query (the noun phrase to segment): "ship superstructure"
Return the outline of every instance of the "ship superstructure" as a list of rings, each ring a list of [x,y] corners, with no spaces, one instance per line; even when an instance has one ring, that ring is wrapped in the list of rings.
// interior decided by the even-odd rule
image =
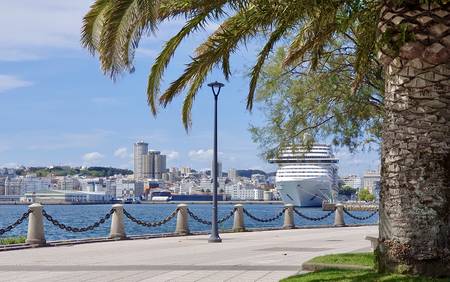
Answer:
[[[279,157],[269,160],[270,163],[276,163],[279,167],[276,174],[276,187],[283,201],[301,207],[314,207],[321,206],[323,201],[327,201],[331,202],[333,199],[334,191],[337,187],[337,167],[338,159],[335,158],[329,145],[319,144],[315,144],[309,147],[303,147],[284,149],[279,155]]]

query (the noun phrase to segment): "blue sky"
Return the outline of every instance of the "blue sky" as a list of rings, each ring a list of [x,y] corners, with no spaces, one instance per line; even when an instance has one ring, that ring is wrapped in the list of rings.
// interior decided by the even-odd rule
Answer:
[[[193,110],[193,127],[187,135],[180,120],[181,96],[154,118],[147,107],[145,93],[148,70],[163,44],[182,24],[181,20],[176,20],[162,26],[157,34],[143,41],[136,55],[136,73],[126,74],[114,83],[100,71],[98,61],[79,45],[81,20],[93,0],[62,1],[54,0],[24,0],[18,1],[0,0],[0,97],[1,101],[0,120],[0,166],[35,165],[99,165],[132,168],[131,156],[133,143],[143,139],[153,148],[168,154],[168,166],[188,166],[199,169],[209,168],[211,164],[213,99],[210,89],[204,86],[196,99]],[[224,169],[233,167],[238,169],[251,168],[274,171],[275,167],[260,159],[257,145],[252,142],[248,130],[249,124],[261,124],[265,117],[259,112],[248,113],[245,108],[247,88],[246,67],[250,66],[259,47],[257,41],[238,52],[232,61],[233,77],[226,85],[219,98],[219,150]],[[340,175],[351,173],[361,174],[367,169],[376,169],[379,163],[378,152],[351,154],[346,150],[337,148],[337,154],[340,159]],[[181,72],[197,44],[216,26],[212,24],[206,31],[192,37],[181,46],[166,74],[163,86],[172,81]],[[219,72],[213,72],[207,81],[224,80]]]

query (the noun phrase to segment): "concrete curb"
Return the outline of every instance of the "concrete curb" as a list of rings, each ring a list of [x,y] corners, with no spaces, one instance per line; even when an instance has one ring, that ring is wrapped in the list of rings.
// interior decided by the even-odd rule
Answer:
[[[334,269],[353,270],[373,270],[373,268],[368,266],[355,265],[337,264],[314,263],[311,262],[305,262],[302,266],[302,270],[305,271],[314,271],[325,270]]]

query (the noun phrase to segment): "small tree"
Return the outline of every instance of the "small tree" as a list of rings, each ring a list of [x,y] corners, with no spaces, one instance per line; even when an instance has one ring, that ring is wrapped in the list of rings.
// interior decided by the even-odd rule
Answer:
[[[367,188],[363,188],[365,189],[361,189],[358,194],[358,199],[361,201],[374,201],[375,197],[373,194],[371,194]]]

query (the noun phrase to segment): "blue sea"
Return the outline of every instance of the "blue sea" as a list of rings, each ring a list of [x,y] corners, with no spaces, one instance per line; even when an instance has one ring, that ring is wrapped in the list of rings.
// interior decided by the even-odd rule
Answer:
[[[82,227],[90,225],[110,211],[112,205],[48,205],[43,207],[52,217],[65,224],[75,227]],[[176,208],[176,204],[138,204],[136,205],[125,205],[124,208],[132,215],[140,220],[149,221],[157,221],[161,220],[170,214]],[[45,226],[45,232],[47,241],[71,239],[77,239],[99,237],[108,237],[110,226],[110,220],[96,229],[91,231],[80,233],[70,233],[54,226],[44,218]],[[139,235],[163,233],[169,233],[174,232],[176,223],[176,217],[165,225],[158,227],[143,227],[136,224],[125,218],[125,226],[127,235]],[[4,228],[13,222],[27,211],[28,207],[24,205],[0,205],[0,228]],[[280,204],[248,204],[243,207],[258,218],[269,218],[273,217],[280,212],[284,207]],[[211,220],[211,205],[207,204],[190,204],[189,209],[198,216],[209,221]],[[275,221],[266,223],[257,222],[245,216],[245,228],[275,227],[281,227],[283,224],[283,216]],[[324,220],[318,221],[312,221],[306,220],[294,214],[296,226],[332,225],[334,222],[334,214]],[[27,228],[27,221],[24,221],[21,225],[9,232],[2,235],[1,237],[21,236],[26,236]],[[371,224],[378,223],[378,213],[376,215],[367,220],[362,221],[356,220],[345,214],[345,220],[346,224]],[[320,217],[327,213],[318,208],[301,208],[300,211],[304,214],[310,217]],[[206,231],[210,230],[210,226],[204,225],[197,222],[190,218],[189,221],[189,227],[191,231]],[[233,208],[233,204],[220,204],[218,209],[219,219],[229,214]],[[232,228],[233,218],[231,218],[218,226],[223,230]],[[352,214],[362,217],[372,213],[363,211],[353,211]]]

